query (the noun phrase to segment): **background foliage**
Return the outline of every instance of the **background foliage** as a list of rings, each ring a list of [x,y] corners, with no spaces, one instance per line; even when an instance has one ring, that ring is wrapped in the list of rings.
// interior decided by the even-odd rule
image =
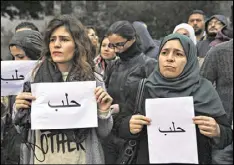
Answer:
[[[204,11],[208,17],[214,14],[222,14],[228,17],[230,16],[232,1],[1,1],[1,38],[9,36],[9,38],[4,41],[6,45],[13,34],[15,26],[22,20],[28,20],[35,23],[42,32],[50,19],[59,14],[73,14],[85,25],[93,25],[96,27],[99,37],[103,36],[105,32],[111,24],[118,20],[141,21],[146,23],[149,31],[153,38],[159,39],[172,32],[175,26],[183,22],[187,22],[188,16],[191,11],[195,9],[199,9]],[[2,18],[10,20],[10,23],[3,23]]]

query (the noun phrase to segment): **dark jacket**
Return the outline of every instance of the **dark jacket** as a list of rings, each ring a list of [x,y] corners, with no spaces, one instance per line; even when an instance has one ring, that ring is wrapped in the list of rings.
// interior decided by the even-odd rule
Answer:
[[[1,163],[4,164],[19,164],[20,152],[21,136],[16,127],[13,123],[12,120],[13,105],[15,101],[15,96],[7,96],[8,100],[7,101],[7,105],[3,106],[5,105],[2,103],[0,104],[2,105],[1,108]]]
[[[140,38],[141,42],[141,46],[140,46],[144,54],[149,57],[156,59],[157,55],[158,55],[159,45],[154,42],[154,41],[150,35],[146,27],[140,22],[137,22],[137,21],[133,23],[133,25],[135,29],[137,34]]]
[[[207,79],[213,84],[214,82],[216,85],[216,90],[218,93],[228,117],[228,121],[231,125],[232,124],[233,118],[233,40],[230,40],[230,41],[222,43],[216,46],[210,50],[205,59],[200,71],[201,76],[202,76]]]
[[[141,79],[149,76],[154,69],[157,61],[152,58],[145,56],[139,49],[135,42],[131,47],[120,56],[120,59],[118,59],[109,64],[106,70],[104,77],[105,84],[108,92],[113,98],[113,104],[119,104],[120,110],[118,114],[113,115],[114,121],[114,125],[111,133],[109,137],[104,141],[103,146],[105,154],[109,154],[106,157],[106,164],[112,163],[116,163],[115,162],[121,151],[121,145],[124,141],[121,139],[116,137],[116,128],[118,128],[123,116],[125,116],[125,113],[131,112],[134,108],[133,106],[130,110],[125,108],[128,103],[130,98],[134,97],[134,101],[136,98],[136,91],[130,93],[130,87],[135,84],[137,85]],[[126,109],[129,112],[125,112]]]
[[[120,112],[117,116],[122,113],[122,109],[123,110],[130,95],[135,96],[135,94],[134,94],[129,91],[130,87],[134,84],[138,84],[141,79],[143,78],[147,78],[151,73],[154,69],[157,61],[144,55],[137,47],[138,47],[136,43],[136,42],[125,52],[121,54],[125,54],[124,55],[115,61],[109,64],[106,70],[104,77],[105,84],[108,92],[112,97],[113,99],[113,104],[119,104],[120,108]],[[114,123],[116,123],[118,119],[114,115]],[[127,57],[131,57],[127,59],[123,59]]]
[[[214,18],[218,19],[220,21],[225,25],[227,25],[228,24],[227,19],[225,16],[221,15],[214,15],[210,17],[205,23],[205,30],[207,35],[206,39],[198,42],[197,45],[197,56],[201,58],[204,58],[211,47],[210,43],[215,40],[215,36],[209,36],[208,31],[208,25],[210,21]]]
[[[216,85],[216,89],[222,102],[225,111],[226,111],[228,119],[229,124],[233,124],[233,38],[232,40],[219,44],[213,48],[208,52],[200,71],[201,75]],[[213,162],[215,162],[218,164],[233,164],[233,144],[227,147],[223,150],[219,150],[215,147],[214,146],[213,153]]]

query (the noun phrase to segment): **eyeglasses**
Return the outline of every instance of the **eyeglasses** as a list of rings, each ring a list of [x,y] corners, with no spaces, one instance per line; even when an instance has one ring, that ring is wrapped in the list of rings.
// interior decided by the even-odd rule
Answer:
[[[210,21],[208,24],[208,26],[210,26],[214,24],[217,25],[223,25],[222,22],[218,21]]]
[[[110,43],[109,42],[108,47],[112,49],[116,48],[120,49],[124,47],[125,45],[129,40],[128,40],[124,42],[115,43],[115,44]]]

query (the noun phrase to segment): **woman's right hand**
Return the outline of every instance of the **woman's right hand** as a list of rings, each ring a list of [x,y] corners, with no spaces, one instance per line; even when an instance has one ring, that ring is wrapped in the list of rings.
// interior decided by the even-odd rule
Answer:
[[[144,125],[150,125],[151,119],[146,117],[147,116],[144,116],[139,114],[137,115],[133,115],[130,120],[129,123],[130,131],[132,134],[136,134],[140,132],[141,132],[142,129]]]
[[[31,92],[24,92],[20,93],[20,94],[16,96],[15,104],[16,110],[18,110],[22,108],[26,108],[24,109],[30,108],[31,104],[31,100],[35,100],[36,98],[33,96],[32,96]]]

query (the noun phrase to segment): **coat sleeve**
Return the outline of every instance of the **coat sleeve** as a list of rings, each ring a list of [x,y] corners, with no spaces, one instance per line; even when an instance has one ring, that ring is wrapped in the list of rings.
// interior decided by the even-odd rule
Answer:
[[[101,115],[99,112],[98,115],[99,113],[98,118],[98,124],[97,131],[98,135],[100,138],[104,138],[111,132],[113,125],[113,119],[111,113],[111,111],[109,111],[107,115]]]
[[[130,127],[129,123],[132,116],[131,114],[130,116],[128,116],[122,119],[122,121],[120,125],[119,124],[118,133],[119,137],[125,139],[137,139],[139,137],[139,133],[137,134],[132,134],[130,131]]]
[[[110,133],[113,126],[113,120],[111,112],[111,110],[109,110],[108,113],[100,113],[102,112],[98,111],[98,123],[97,132],[100,138],[104,138],[105,137]],[[96,78],[97,86],[101,86],[104,90],[106,90],[104,82],[101,76],[97,74],[95,74]]]
[[[125,106],[126,109],[122,112],[118,118],[118,121],[115,121],[115,127],[117,131],[118,136],[124,139],[137,139],[139,138],[142,131],[136,134],[132,134],[130,131],[130,122],[131,118],[134,114],[132,110],[132,107],[135,107],[135,99],[131,98],[130,98],[127,103],[127,106]],[[145,115],[145,108],[144,110],[145,105],[146,93],[144,92],[142,100],[141,107],[138,113]],[[136,84],[138,85],[134,88],[132,88],[133,91],[135,89],[137,92],[137,87],[140,85]],[[133,96],[132,96],[132,97],[136,98]]]
[[[230,124],[228,122],[226,114],[224,115],[223,115],[219,117],[215,118],[216,122],[219,124],[220,130],[220,136],[217,140],[215,144],[219,149],[223,149],[227,146],[232,143],[233,139],[232,140],[233,136],[233,130],[231,128]]]

